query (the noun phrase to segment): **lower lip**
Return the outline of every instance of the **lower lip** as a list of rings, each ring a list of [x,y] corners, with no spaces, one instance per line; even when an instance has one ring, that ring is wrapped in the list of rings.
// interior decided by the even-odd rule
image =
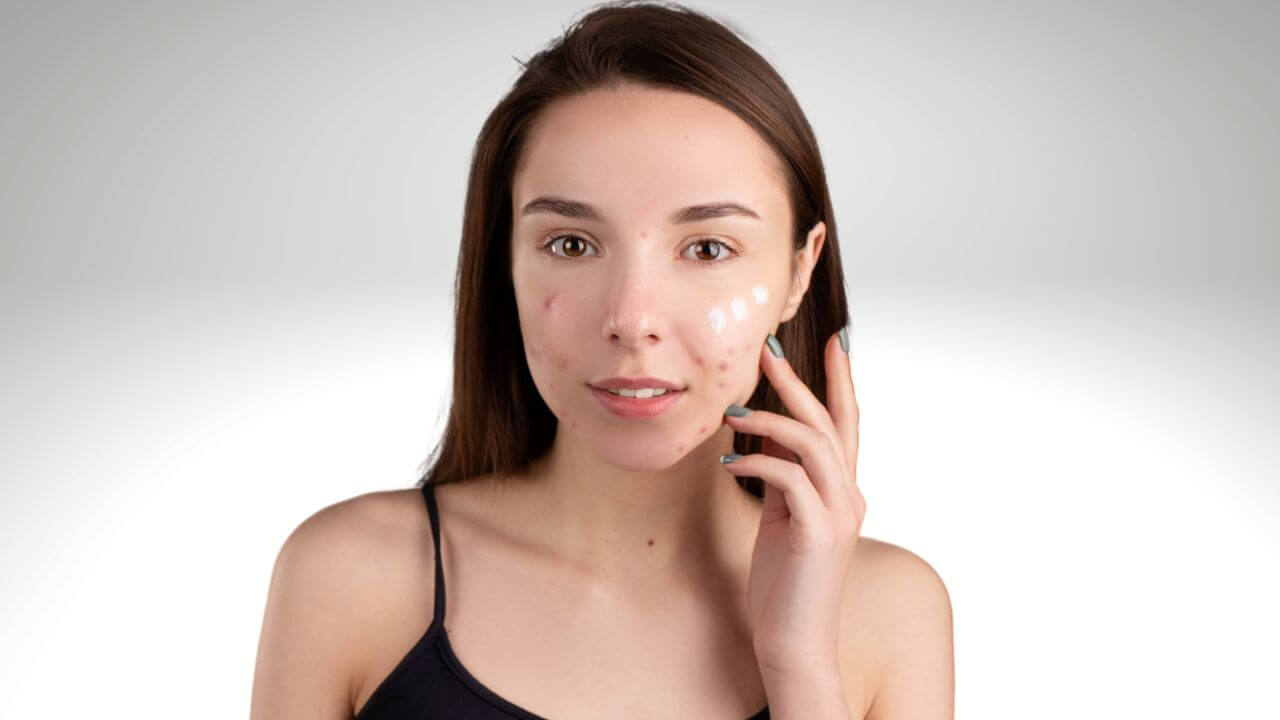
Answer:
[[[660,396],[648,398],[633,398],[623,397],[602,389],[592,386],[591,390],[603,406],[615,415],[627,419],[648,419],[658,416],[672,406],[683,394],[683,390],[678,391],[670,390]]]

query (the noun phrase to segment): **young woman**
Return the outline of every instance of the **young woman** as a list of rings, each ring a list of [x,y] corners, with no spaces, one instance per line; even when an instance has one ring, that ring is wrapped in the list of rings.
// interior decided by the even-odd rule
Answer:
[[[925,560],[897,546],[858,535],[866,507],[855,481],[859,418],[850,369],[847,311],[834,217],[816,140],[795,99],[771,66],[723,24],[680,6],[628,4],[598,7],[532,59],[481,129],[470,172],[457,279],[453,403],[448,425],[419,488],[364,494],[320,510],[292,532],[276,559],[259,650],[251,712],[255,720],[282,718],[805,718],[951,718],[953,701],[951,610],[945,586]]]

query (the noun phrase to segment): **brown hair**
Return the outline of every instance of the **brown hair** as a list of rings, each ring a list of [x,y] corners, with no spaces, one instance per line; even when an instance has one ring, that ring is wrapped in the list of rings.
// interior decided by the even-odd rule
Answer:
[[[809,288],[794,317],[780,325],[777,336],[792,367],[825,405],[826,381],[823,353],[827,339],[848,320],[837,233],[823,166],[815,136],[795,98],[772,66],[732,30],[709,16],[673,3],[610,2],[595,6],[551,44],[520,64],[524,71],[486,119],[474,147],[468,183],[455,288],[455,332],[452,403],[443,436],[428,460],[417,486],[517,473],[550,449],[558,421],[537,390],[526,363],[511,274],[509,246],[512,223],[512,179],[531,125],[543,109],[556,99],[628,83],[692,93],[722,105],[753,127],[775,152],[790,201],[793,249],[803,250],[808,233],[819,220],[826,224],[825,242],[813,270]],[[788,414],[764,375],[747,404],[753,408]],[[759,452],[763,437],[737,434],[733,451],[743,454]],[[763,497],[763,484],[759,477],[737,477],[739,484],[756,497]]]

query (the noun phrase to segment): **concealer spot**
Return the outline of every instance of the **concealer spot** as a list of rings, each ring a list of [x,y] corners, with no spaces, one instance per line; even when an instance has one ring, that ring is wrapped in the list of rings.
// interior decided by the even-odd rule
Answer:
[[[707,314],[707,321],[709,326],[717,333],[722,332],[726,324],[727,320],[724,310],[717,306],[710,309]]]
[[[734,297],[731,303],[731,310],[735,320],[744,320],[747,316],[747,309],[748,307],[746,301],[740,297]]]
[[[758,285],[752,288],[752,294],[756,303],[759,305],[763,305],[767,303],[768,299],[768,289],[763,285]]]

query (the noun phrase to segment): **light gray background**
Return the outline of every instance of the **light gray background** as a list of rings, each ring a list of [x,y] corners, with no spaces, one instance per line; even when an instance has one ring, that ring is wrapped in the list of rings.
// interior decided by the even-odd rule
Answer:
[[[955,613],[958,718],[1277,717],[1280,662],[1276,381],[1280,260],[1280,99],[1277,92],[1279,5],[1268,2],[900,2],[701,2],[693,5],[734,23],[787,79],[815,127],[827,164],[853,306],[853,372],[863,413],[860,482],[870,505],[863,533],[910,548],[932,563],[949,585]],[[519,72],[515,62],[540,48],[585,6],[574,3],[4,2],[0,23],[0,559],[0,716],[227,717],[245,715],[271,563],[285,535],[314,510],[358,493],[409,486],[439,433],[450,370],[452,284],[469,152],[483,118]]]

